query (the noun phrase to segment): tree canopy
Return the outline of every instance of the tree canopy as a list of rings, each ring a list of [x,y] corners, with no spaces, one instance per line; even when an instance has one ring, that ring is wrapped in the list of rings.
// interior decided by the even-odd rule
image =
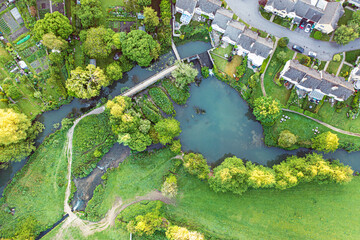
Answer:
[[[332,133],[329,130],[328,132],[322,133],[314,138],[312,140],[312,148],[313,148],[319,151],[323,151],[326,152],[326,153],[335,151],[338,148],[339,144],[339,139],[337,135]]]
[[[179,136],[180,132],[181,134],[180,122],[173,118],[166,118],[161,120],[155,125],[155,129],[158,134],[158,138],[161,144],[165,145],[172,142],[173,138]]]
[[[98,95],[100,92],[101,87],[104,87],[110,84],[109,80],[101,69],[90,64],[84,69],[78,66],[76,69],[71,71],[71,76],[67,79],[66,84],[66,88],[68,89],[69,95],[75,96],[79,98],[85,99],[89,99]]]
[[[123,74],[122,70],[119,64],[120,63],[114,62],[110,64],[109,64],[106,69],[106,75],[107,75],[109,79],[114,80],[118,80],[122,78]]]
[[[88,30],[86,40],[83,45],[84,51],[89,57],[94,58],[106,58],[111,52],[113,45],[113,37],[115,33],[113,30],[109,29],[105,29],[103,26],[95,28],[91,28]]]
[[[25,114],[19,113],[14,112],[12,109],[0,109],[0,144],[3,145],[7,145],[20,142],[21,141],[27,138],[27,132],[31,125],[31,121],[27,117]]]
[[[149,7],[145,7],[144,10],[144,18],[145,16],[144,23],[145,24],[147,31],[148,31],[152,32],[156,30],[155,29],[159,24],[159,19],[157,15],[157,13],[153,8]]]
[[[117,32],[119,33],[115,33],[112,38],[113,44],[116,49],[120,49],[122,48],[122,44],[126,37],[126,33],[124,32]]]
[[[201,233],[194,231],[190,231],[187,229],[183,227],[178,227],[180,226],[172,225],[174,226],[170,226],[166,232],[166,235],[167,239],[172,240],[203,240],[205,239],[203,235]]]
[[[41,19],[37,21],[34,27],[33,32],[35,39],[39,40],[42,39],[43,35],[44,35],[51,32],[52,33],[64,39],[66,39],[73,31],[72,27],[70,24],[69,19],[57,11],[56,11],[52,13],[46,13],[44,19]]]
[[[187,153],[183,158],[184,167],[190,174],[195,175],[200,179],[208,179],[208,175],[210,172],[209,167],[207,164],[206,160],[201,154],[191,153]]]
[[[190,65],[179,61],[179,62],[176,63],[178,67],[177,69],[176,69],[171,73],[172,75],[175,79],[175,83],[177,87],[182,88],[195,81],[195,78],[199,72]]]
[[[57,37],[53,32],[49,32],[49,33],[43,35],[42,39],[42,43],[47,47],[50,49],[59,50],[65,50],[68,46],[68,42],[61,38],[62,37]]]
[[[278,139],[278,143],[281,147],[288,148],[295,144],[297,142],[297,138],[294,134],[287,130],[283,130],[280,134]]]
[[[151,61],[158,58],[160,50],[160,46],[150,35],[143,31],[139,30],[134,30],[128,33],[122,45],[122,50],[125,55],[130,59],[137,62],[141,66],[146,66],[150,65]]]
[[[344,45],[348,44],[349,42],[354,40],[359,37],[359,33],[357,31],[354,27],[342,25],[336,29],[334,36],[334,41],[339,44]]]
[[[279,116],[281,115],[282,111],[280,102],[276,99],[272,99],[269,95],[268,97],[260,97],[256,99],[255,98],[254,105],[253,114],[255,115],[256,119],[267,125],[272,125]]]
[[[95,0],[81,0],[81,4],[76,6],[76,13],[80,20],[83,27],[84,28],[88,28],[93,26],[97,26],[99,21],[103,18],[103,11],[101,5],[101,1]]]

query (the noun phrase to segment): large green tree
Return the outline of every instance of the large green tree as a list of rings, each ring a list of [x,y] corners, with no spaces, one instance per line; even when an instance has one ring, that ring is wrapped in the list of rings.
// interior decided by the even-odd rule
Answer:
[[[159,19],[157,15],[157,13],[153,8],[149,7],[145,7],[144,10],[144,17],[145,17],[144,21],[147,31],[154,32],[156,28],[159,24]]]
[[[338,148],[339,144],[339,139],[337,135],[332,133],[329,131],[327,132],[321,133],[321,134],[312,139],[312,148],[313,148],[319,151],[329,152],[333,152],[334,151]]]
[[[42,43],[47,47],[50,49],[57,50],[65,50],[68,46],[68,42],[61,38],[62,37],[57,37],[53,32],[49,32],[49,33],[43,35],[42,39]]]
[[[195,175],[200,179],[208,179],[208,176],[210,172],[209,167],[207,164],[206,160],[201,154],[191,153],[187,153],[183,158],[183,163],[185,168],[190,174]]]
[[[42,131],[44,126],[40,122],[35,122],[32,126],[30,119],[27,118],[27,116],[21,113],[17,113],[11,109],[0,109],[0,169],[6,167],[8,162],[13,161],[18,161],[30,155],[30,154],[35,148],[34,144],[34,140],[38,134]]]
[[[79,98],[85,99],[89,99],[98,95],[100,92],[101,87],[104,87],[110,84],[109,79],[105,76],[104,72],[100,68],[90,64],[84,69],[78,66],[75,70],[71,70],[71,76],[67,79],[66,84],[66,88],[68,89],[69,95],[75,96]]]
[[[161,120],[155,125],[155,129],[158,134],[158,138],[161,144],[165,145],[172,142],[173,138],[179,136],[180,132],[181,134],[180,122],[173,118],[166,118]]]
[[[345,45],[359,37],[359,34],[356,29],[352,26],[347,26],[343,25],[336,29],[334,36],[334,41],[336,41],[336,43],[343,45]]]
[[[114,62],[110,64],[109,64],[106,69],[106,75],[107,75],[109,79],[113,80],[117,80],[121,79],[123,75],[122,70],[119,64],[120,63]]]
[[[254,105],[253,114],[255,115],[256,119],[260,121],[266,125],[270,125],[274,124],[275,120],[280,116],[282,111],[280,102],[278,100],[271,98],[273,97],[267,96],[269,97],[260,97],[256,99],[255,98]]]
[[[190,65],[179,61],[175,64],[179,67],[172,72],[172,75],[175,79],[175,83],[177,87],[182,88],[186,87],[189,84],[195,81],[195,77],[196,77],[198,73],[199,72]]]
[[[121,49],[123,41],[124,41],[126,37],[126,33],[124,32],[117,32],[119,33],[115,33],[112,38],[113,40],[113,44],[116,49]]]
[[[139,30],[133,30],[126,36],[125,40],[122,45],[122,50],[125,55],[130,59],[137,62],[141,66],[148,66],[153,59],[157,59],[159,57],[160,47],[159,43],[156,42],[150,35],[143,31]]]
[[[83,27],[84,28],[88,28],[90,27],[99,25],[99,21],[103,18],[103,11],[101,5],[101,1],[95,0],[81,0],[81,4],[76,6],[76,13],[80,20]]]
[[[294,134],[287,130],[283,130],[280,134],[278,139],[278,143],[281,147],[288,148],[295,144],[297,142],[297,138]]]
[[[84,51],[89,57],[94,58],[106,58],[111,52],[113,45],[113,36],[115,33],[113,30],[109,29],[105,29],[103,26],[95,28],[91,28],[88,30],[86,40],[83,45]]]
[[[52,33],[64,39],[66,39],[73,31],[72,27],[70,24],[69,19],[57,11],[56,11],[52,13],[47,13],[45,14],[45,18],[37,21],[34,27],[33,32],[35,39],[40,40],[42,39],[43,35],[44,35],[51,32]]]

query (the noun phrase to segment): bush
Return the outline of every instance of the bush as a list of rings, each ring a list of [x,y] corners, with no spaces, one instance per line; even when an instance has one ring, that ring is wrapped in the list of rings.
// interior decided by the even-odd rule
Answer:
[[[314,38],[318,40],[320,40],[322,37],[322,32],[318,31],[317,30],[314,34]]]
[[[280,38],[278,44],[280,47],[286,47],[289,42],[289,39],[286,37],[282,37],[284,38]]]
[[[201,69],[201,73],[204,78],[208,78],[209,76],[209,68],[207,67],[202,67]]]
[[[142,112],[147,119],[154,123],[156,123],[162,119],[162,117],[159,112],[159,110],[153,103],[148,100],[144,100],[140,105]]]
[[[171,81],[167,79],[162,82],[162,86],[166,89],[167,93],[169,94],[173,101],[180,105],[182,105],[186,104],[187,100],[190,96],[189,90],[188,87],[183,87],[185,88],[181,89],[175,86],[175,84],[171,82]]]
[[[340,54],[335,54],[333,57],[333,61],[338,62],[342,59],[341,58]]]
[[[184,166],[189,173],[193,175],[195,175],[200,179],[208,179],[208,174],[210,173],[209,168],[206,161],[201,154],[189,153],[184,156],[183,159]]]
[[[167,114],[173,114],[174,112],[174,108],[172,103],[167,96],[163,90],[157,87],[156,87],[149,89],[149,94],[157,106]]]

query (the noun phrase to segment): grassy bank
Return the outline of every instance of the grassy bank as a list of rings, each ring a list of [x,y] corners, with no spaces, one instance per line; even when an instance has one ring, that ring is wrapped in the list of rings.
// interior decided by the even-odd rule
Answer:
[[[4,238],[11,238],[21,231],[25,221],[29,221],[34,223],[34,228],[29,232],[34,232],[35,235],[44,230],[60,219],[63,213],[63,207],[66,184],[66,174],[67,160],[63,151],[66,140],[66,130],[60,130],[46,139],[30,158],[28,163],[17,174],[13,179],[11,184],[8,185],[4,192],[4,197],[1,199],[2,211],[0,211],[0,236]],[[14,215],[6,212],[7,207],[16,209]]]

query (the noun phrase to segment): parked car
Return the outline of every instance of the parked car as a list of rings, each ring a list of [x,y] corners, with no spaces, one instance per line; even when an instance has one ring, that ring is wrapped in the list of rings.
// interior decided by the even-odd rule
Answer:
[[[299,26],[300,29],[304,29],[305,25],[305,22],[302,22]]]
[[[317,54],[316,52],[309,51],[308,56],[314,58],[316,58]]]
[[[300,52],[298,53],[303,53],[304,52],[304,48],[301,47],[296,45],[293,45],[292,49],[295,51]]]
[[[304,31],[307,33],[310,32],[311,28],[311,24],[307,24]]]

